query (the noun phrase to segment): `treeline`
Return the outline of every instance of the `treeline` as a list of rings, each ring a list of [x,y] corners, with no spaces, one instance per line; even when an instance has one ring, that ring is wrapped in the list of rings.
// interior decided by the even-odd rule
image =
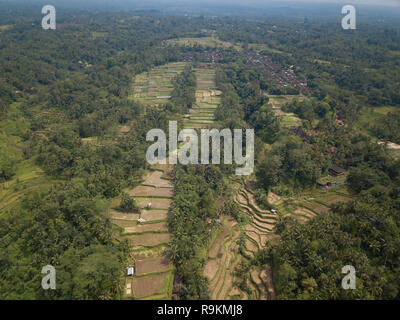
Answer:
[[[348,184],[355,197],[354,201],[337,206],[329,214],[322,214],[302,225],[289,217],[278,220],[277,231],[281,236],[278,245],[268,244],[259,257],[260,263],[271,262],[274,268],[274,281],[278,299],[398,299],[400,286],[398,279],[400,234],[399,216],[400,212],[399,194],[400,178],[400,161],[394,159],[380,146],[369,137],[354,128],[358,116],[359,100],[349,94],[344,100],[328,94],[296,100],[284,107],[285,111],[296,113],[302,120],[301,128],[283,129],[269,107],[256,101],[257,92],[250,84],[253,76],[239,76],[246,74],[245,63],[238,60],[218,72],[219,87],[223,89],[222,105],[217,110],[218,119],[227,123],[235,121],[229,117],[228,101],[232,101],[231,114],[252,125],[256,130],[258,137],[270,146],[256,145],[257,164],[256,176],[259,183],[267,192],[272,189],[280,194],[290,195],[294,192],[314,188],[319,177],[326,175],[329,167],[335,164],[349,170]],[[342,267],[352,264],[356,270],[356,290],[342,290],[341,283],[343,278]],[[375,127],[393,140],[395,133],[389,136],[389,128],[396,128],[397,117],[389,115]],[[246,280],[246,266],[241,266],[239,276]],[[254,99],[250,108],[246,106],[246,100]],[[338,118],[344,119],[345,126],[338,122]]]
[[[10,29],[2,32],[2,41],[0,45],[0,71],[4,76],[0,81],[0,131],[5,133],[5,141],[18,139],[23,144],[30,144],[29,140],[37,135],[45,136],[62,127],[75,132],[82,138],[96,137],[115,134],[118,125],[122,125],[135,118],[142,110],[141,106],[128,100],[132,77],[153,67],[180,59],[180,52],[176,49],[166,48],[160,44],[170,35],[168,29],[156,32],[153,18],[128,19],[129,15],[114,15],[100,14],[95,16],[83,15],[78,18],[63,16],[55,33],[40,29],[40,25],[32,25],[19,16],[15,17],[15,24],[10,24]],[[9,158],[0,153],[0,179],[7,180],[14,176],[18,167],[7,165]],[[5,154],[14,154],[14,147],[0,141]],[[22,121],[27,123],[26,130],[9,130],[14,127],[20,128]],[[170,18],[165,18],[161,24],[170,25]],[[127,18],[123,24],[119,18]]]
[[[195,75],[192,67],[193,66],[189,65],[185,67],[184,71],[176,76],[172,81],[174,88],[171,94],[171,98],[170,103],[166,104],[166,109],[173,113],[186,114],[192,106],[195,101],[195,97],[196,85],[197,84]]]
[[[279,299],[400,299],[400,282],[398,276],[400,269],[399,259],[400,239],[400,204],[399,200],[400,180],[400,161],[393,162],[387,155],[381,155],[379,159],[364,159],[362,168],[352,170],[349,179],[351,188],[359,194],[354,201],[337,206],[328,214],[320,215],[303,225],[288,218],[284,224],[279,245],[273,248],[274,278]],[[347,265],[353,265],[356,270],[356,290],[343,290],[341,284],[343,277],[342,268]]]
[[[400,144],[400,112],[393,113],[391,112],[381,119],[380,118],[372,128],[372,130],[376,136],[380,139],[388,140],[388,141]]]
[[[102,141],[98,145],[82,144],[77,132],[60,127],[45,138],[37,138],[32,146],[32,154],[39,154],[36,161],[45,169],[46,173],[64,181],[53,186],[48,192],[36,193],[8,212],[4,212],[0,218],[0,265],[1,277],[0,296],[4,299],[113,299],[120,298],[120,281],[124,271],[124,264],[128,249],[127,243],[117,243],[112,234],[112,225],[107,214],[110,204],[110,199],[121,194],[123,188],[137,184],[147,165],[145,155],[148,144],[145,140],[146,134],[149,130],[156,127],[165,129],[167,125],[166,115],[158,111],[149,109],[145,117],[137,118],[138,122],[128,135],[112,142]],[[41,268],[49,263],[57,269],[57,284],[59,291],[44,291],[40,286]]]
[[[120,279],[123,275],[128,249],[127,244],[117,242],[112,234],[112,225],[107,214],[112,198],[120,195],[124,187],[136,185],[147,166],[145,155],[148,144],[145,140],[147,131],[154,128],[167,129],[167,116],[169,112],[148,108],[145,114],[142,105],[132,102],[128,97],[133,76],[161,64],[177,61],[181,55],[178,49],[166,48],[160,44],[174,31],[198,28],[193,25],[185,25],[186,18],[162,18],[146,17],[132,18],[128,15],[84,14],[79,18],[65,17],[59,22],[57,32],[47,32],[24,21],[23,25],[14,25],[2,34],[0,68],[5,80],[0,80],[1,132],[0,142],[5,144],[7,152],[0,152],[0,180],[11,179],[15,174],[19,164],[9,167],[8,151],[18,148],[22,156],[19,161],[30,159],[52,179],[52,185],[42,188],[6,211],[0,213],[0,299],[116,299],[121,297]],[[57,271],[57,291],[41,289],[41,267],[51,264]],[[126,136],[118,133],[120,125],[128,125],[131,129]],[[15,147],[8,141],[18,141]]]
[[[203,272],[205,264],[207,261],[207,249],[212,232],[218,227],[217,220],[219,217],[216,203],[219,197],[223,196],[225,188],[223,169],[213,165],[201,166],[191,165],[187,166],[177,165],[174,170],[174,185],[175,193],[169,214],[169,226],[172,236],[170,243],[169,254],[177,270],[176,278],[180,280],[179,293],[181,299],[208,299],[208,281]]]
[[[216,111],[216,120],[220,121],[232,128],[246,127],[255,129],[256,139],[266,143],[270,143],[274,141],[279,134],[281,128],[278,120],[268,103],[269,99],[263,94],[258,85],[251,84],[253,80],[257,79],[258,75],[254,70],[247,68],[243,60],[238,57],[234,64],[226,64],[217,69],[216,80],[217,86],[222,90],[222,100]]]
[[[123,243],[117,244],[113,239],[110,220],[106,216],[108,203],[100,194],[94,194],[80,181],[70,181],[53,187],[48,193],[40,194],[32,194],[19,206],[7,214],[3,213],[0,219],[0,269],[1,273],[0,286],[0,299],[114,299],[120,297],[120,290],[119,286],[127,250]],[[43,290],[41,283],[44,276],[41,272],[42,266],[51,265],[56,268],[56,290]]]

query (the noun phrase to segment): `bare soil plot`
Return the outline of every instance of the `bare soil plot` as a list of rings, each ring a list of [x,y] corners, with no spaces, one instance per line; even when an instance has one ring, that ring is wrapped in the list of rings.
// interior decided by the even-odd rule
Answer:
[[[387,143],[387,148],[389,149],[396,150],[400,150],[400,145],[390,142]]]
[[[139,213],[130,214],[126,213],[121,213],[117,211],[111,209],[110,211],[111,217],[112,219],[127,220],[134,221],[138,220],[140,216]]]
[[[210,247],[208,256],[211,258],[216,258],[220,250],[222,243],[227,235],[228,235],[231,228],[235,225],[236,225],[236,221],[231,217],[227,217],[224,221],[224,225],[225,227],[221,233],[219,233]]]
[[[223,299],[232,285],[233,279],[232,280],[233,274],[232,264],[237,260],[238,248],[236,242],[240,233],[236,225],[234,232],[229,232],[233,234],[229,238],[225,238],[225,240],[222,247],[221,254],[217,257],[216,261],[219,266],[216,276],[210,284],[210,289],[211,293],[210,297],[213,299]]]
[[[259,249],[255,244],[254,242],[246,238],[245,243],[246,248],[248,252],[248,254],[253,255],[257,253]]]
[[[271,213],[267,210],[262,209],[257,205],[253,195],[249,192],[247,190],[243,190],[243,191],[247,196],[249,203],[261,213],[269,214]]]
[[[273,300],[276,299],[274,287],[273,282],[272,271],[272,267],[269,265],[268,265],[261,271],[260,276],[260,277],[262,281],[266,286],[268,291],[269,298]]]
[[[141,260],[137,260],[135,266],[136,264],[136,275],[141,275],[149,273],[160,272],[166,271],[172,268],[171,262],[166,258],[167,257],[162,256],[161,257],[149,258]]]
[[[223,241],[228,234],[229,232],[228,228],[225,228],[222,232],[218,234],[218,235],[215,239],[210,248],[208,255],[211,258],[216,258],[219,252]]]
[[[210,286],[211,293],[209,297],[213,300],[217,300],[219,295],[219,292],[224,283],[225,279],[227,275],[230,271],[228,268],[229,268],[229,262],[233,255],[230,249],[231,242],[228,242],[225,247],[222,258],[219,260],[220,266],[219,271],[217,276]]]
[[[327,207],[316,202],[312,201],[306,201],[302,203],[303,206],[312,211],[319,214],[322,213],[328,212],[330,210],[329,207]]]
[[[162,177],[164,173],[159,171],[152,171],[146,176],[142,184],[149,185],[153,185],[159,187],[173,187],[172,181],[168,180],[162,179]],[[166,166],[163,168],[167,169],[168,168],[167,165],[163,165]]]
[[[266,242],[270,240],[271,239],[271,235],[260,235],[261,246],[259,247],[262,249],[266,248],[265,247]]]
[[[281,197],[277,195],[272,192],[269,192],[268,197],[268,202],[271,204],[277,204],[281,202]]]
[[[134,278],[134,285],[133,283],[134,290],[134,294],[136,298],[141,298],[156,294],[161,292],[163,288],[164,281],[168,281],[169,275],[170,274],[161,274],[159,275],[150,276],[148,277]]]
[[[318,202],[319,201],[323,203],[327,206],[331,206],[331,205],[343,202],[347,202],[351,201],[351,199],[347,197],[342,196],[338,196],[334,195],[335,196],[328,197],[318,198]]]
[[[143,247],[149,247],[156,246],[160,244],[167,243],[170,241],[170,234],[166,233],[144,233],[146,234],[134,235],[124,236],[124,239],[128,239],[128,240],[132,245],[133,249],[139,249]]]
[[[237,287],[233,287],[229,293],[229,299],[234,300],[238,300],[240,299],[240,295],[241,293]]]
[[[252,232],[260,235],[261,234],[266,234],[267,232],[268,231],[260,232],[259,228],[258,228],[251,224],[244,226],[244,230],[247,232]]]
[[[256,242],[258,246],[255,245],[254,242],[248,239],[249,240],[249,244],[251,247],[252,248],[245,246],[249,249],[255,253],[261,248],[262,248],[263,244],[262,244],[260,236],[259,236],[254,232],[246,232],[246,233],[248,237]],[[250,243],[254,245],[252,247],[250,244]]]
[[[204,275],[210,280],[212,280],[215,276],[218,270],[218,262],[215,260],[209,260],[206,265],[204,271]]]
[[[217,47],[230,47],[233,45],[232,44],[228,42],[222,41],[215,37],[202,37],[198,38],[185,38],[171,39],[167,40],[167,43],[173,44],[177,44],[187,46],[192,46],[197,45],[216,48]]]
[[[256,286],[250,279],[250,277],[248,277],[247,282],[247,284],[250,289],[250,295],[248,297],[249,300],[258,300],[259,298],[259,293]]]
[[[330,211],[330,208],[322,205],[323,206],[320,206],[314,209],[315,212],[319,214],[324,213],[326,213]]]
[[[168,164],[168,157],[167,159],[167,164],[157,164],[152,166],[153,169],[156,170],[161,170],[165,172],[169,172],[173,171],[173,166],[172,164]]]
[[[133,233],[152,232],[167,232],[168,230],[168,226],[166,222],[159,222],[161,223],[145,224],[137,224],[136,226],[128,227],[125,228],[125,233]]]
[[[157,188],[146,186],[139,186],[128,193],[132,196],[139,196],[160,197],[173,197],[174,193],[174,192],[173,188]]]
[[[315,213],[307,209],[303,208],[299,208],[294,211],[294,214],[303,216],[309,219],[313,218],[314,216],[315,218]]]
[[[126,281],[125,291],[126,295],[131,295],[132,293],[132,280],[131,278],[127,278]]]
[[[172,180],[173,178],[173,172],[171,171],[164,171],[163,175],[160,177],[164,180]]]
[[[259,268],[255,268],[257,269],[252,270],[251,274],[251,278],[257,287],[260,293],[259,299],[262,300],[268,300],[268,294],[266,289],[264,285],[259,276],[260,271]]]
[[[225,275],[223,286],[220,290],[218,297],[220,299],[225,299],[230,289],[233,285],[234,281],[234,271],[236,267],[240,260],[241,259],[237,256],[236,256],[234,261],[227,266],[227,271]],[[237,251],[237,247],[233,248],[232,247],[232,252]]]
[[[128,220],[112,219],[111,222],[116,225],[123,228],[129,227],[133,227],[136,226],[137,222],[138,221],[132,220]]]
[[[148,198],[137,198],[136,200],[138,204],[141,208],[146,208],[148,204],[148,203],[152,203],[152,208],[157,209],[168,209],[172,202],[172,200],[170,199],[149,198]]]
[[[162,220],[166,220],[168,217],[168,211],[166,210],[143,210],[141,216],[141,218],[147,221]]]

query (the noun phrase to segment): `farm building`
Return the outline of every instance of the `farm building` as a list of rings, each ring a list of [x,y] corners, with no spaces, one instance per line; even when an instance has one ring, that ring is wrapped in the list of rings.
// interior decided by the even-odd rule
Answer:
[[[346,172],[346,170],[337,166],[332,166],[334,167],[329,168],[329,174],[330,174],[334,176],[340,176],[345,174]]]
[[[127,267],[127,276],[133,276],[134,274],[134,268],[132,267]]]

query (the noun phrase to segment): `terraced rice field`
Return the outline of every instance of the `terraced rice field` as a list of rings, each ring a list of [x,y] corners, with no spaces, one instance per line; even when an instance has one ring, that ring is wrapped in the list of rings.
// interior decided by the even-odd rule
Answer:
[[[232,44],[228,42],[222,41],[215,37],[202,37],[200,38],[185,38],[173,39],[167,40],[167,43],[173,45],[178,45],[192,47],[196,45],[201,46],[214,48],[221,47],[232,47]]]
[[[120,232],[117,236],[122,240],[127,240],[130,244],[132,251],[132,258],[131,265],[135,267],[135,273],[133,277],[125,277],[125,298],[130,299],[171,299],[174,276],[174,271],[172,265],[165,256],[165,250],[170,239],[167,222],[168,212],[174,193],[173,185],[171,179],[172,165],[163,165],[159,164],[152,167],[152,170],[145,175],[141,184],[128,192],[136,201],[141,209],[139,214],[127,214],[112,210],[111,214],[113,222]],[[160,105],[168,101],[167,97],[172,90],[171,80],[178,73],[183,71],[185,63],[173,63],[155,69],[149,72],[136,76],[132,98],[149,105]],[[204,127],[213,123],[215,110],[220,102],[221,92],[215,89],[215,68],[203,69],[199,68],[195,70],[197,79],[196,104],[184,123],[186,128]],[[146,208],[151,202],[151,209]],[[116,208],[119,203],[115,203]]]
[[[218,299],[228,299],[229,293],[234,286],[234,268],[240,260],[237,242],[241,230],[232,217],[226,217],[223,222],[223,230],[215,239],[211,245],[208,255],[209,259],[205,267],[204,273],[210,281],[210,298],[215,300]]]
[[[269,100],[270,105],[271,104],[276,116],[280,117],[281,123],[283,127],[289,128],[293,128],[297,127],[301,125],[301,119],[296,116],[296,115],[292,113],[284,112],[281,108],[287,103],[295,99],[299,99],[300,101],[305,98],[299,95],[282,95],[280,96],[268,96]]]
[[[235,270],[241,261],[247,260],[255,256],[258,251],[264,247],[267,241],[273,241],[276,237],[274,233],[274,225],[277,217],[267,210],[263,210],[256,205],[252,194],[245,188],[245,184],[241,183],[236,183],[236,191],[234,196],[234,200],[240,207],[242,211],[249,219],[248,225],[238,225],[234,219],[230,217],[225,217],[222,230],[216,237],[209,249],[208,260],[204,272],[210,281],[210,295],[211,299],[274,299],[274,292],[271,273],[266,274],[267,267],[265,268],[253,267],[250,274],[247,279],[247,284],[251,291],[251,294],[240,290],[238,285],[239,280],[235,274]],[[239,251],[239,239],[245,239],[245,250],[244,254]]]
[[[260,208],[255,201],[253,191],[255,183],[249,178],[245,179],[237,179],[233,183],[235,191],[233,200],[240,206],[241,212],[247,216],[248,223],[239,226],[232,218],[226,217],[223,223],[223,227],[210,245],[208,253],[208,261],[203,272],[210,281],[210,298],[215,299],[260,299],[264,300],[275,299],[275,294],[272,273],[272,267],[269,265],[262,267],[251,266],[251,269],[247,275],[247,283],[250,293],[240,290],[239,286],[240,280],[234,271],[241,261],[248,261],[256,256],[257,252],[266,246],[267,241],[273,244],[279,239],[274,228],[279,217],[290,215],[301,223],[305,223],[317,215],[329,211],[331,206],[340,202],[351,201],[351,196],[344,187],[333,190],[316,190],[302,195],[294,199],[288,199],[282,198],[275,194],[270,194],[269,199],[271,205],[276,208],[277,213]],[[238,244],[239,240],[244,240],[244,251],[240,252]]]
[[[2,213],[14,206],[25,197],[30,194],[37,191],[45,190],[50,187],[53,181],[44,174],[43,170],[38,167],[30,160],[26,160],[20,164],[15,176],[7,182],[0,183],[0,212]]]
[[[352,200],[352,195],[347,190],[345,185],[329,190],[316,190],[308,192],[292,198],[280,199],[272,204],[282,216],[290,215],[301,223],[303,223],[316,216],[322,214],[329,212],[333,205],[347,202]]]
[[[111,211],[112,222],[121,229],[118,238],[122,240],[127,240],[131,248],[131,257],[130,266],[134,266],[135,270],[134,277],[125,277],[125,287],[124,294],[126,299],[171,299],[174,276],[174,270],[172,265],[165,255],[165,250],[170,240],[167,221],[168,213],[168,209],[172,201],[173,192],[173,186],[170,180],[167,180],[168,174],[172,167],[167,165],[157,165],[157,170],[149,171],[144,177],[142,184],[128,192],[137,202],[142,209],[139,214],[129,214],[118,212],[116,209]],[[147,209],[148,203],[151,203],[151,209]]]
[[[221,92],[215,88],[215,69],[210,63],[209,68],[198,68],[194,69],[197,81],[197,86],[195,95],[196,97],[196,102],[193,106],[188,115],[185,116],[184,123],[184,129],[205,128],[210,127],[213,123],[215,110],[221,102]]]
[[[303,194],[295,198],[287,199],[281,199],[274,204],[274,206],[280,213],[293,215],[293,216],[301,221],[307,220],[317,215],[328,212],[334,205],[347,202],[352,200],[352,195],[347,190],[345,185],[329,190],[315,190],[311,192]]]
[[[129,98],[141,102],[145,105],[160,106],[165,104],[169,101],[173,88],[172,79],[184,70],[186,63],[184,62],[178,62],[174,63],[171,63],[154,68],[148,72],[143,73],[136,76],[133,86],[133,92]]]

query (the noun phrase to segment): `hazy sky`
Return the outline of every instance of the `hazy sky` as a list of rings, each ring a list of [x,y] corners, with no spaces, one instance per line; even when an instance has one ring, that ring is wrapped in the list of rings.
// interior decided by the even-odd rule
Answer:
[[[328,3],[337,3],[356,4],[360,4],[383,5],[399,5],[400,7],[400,0],[280,0],[283,2],[305,2]],[[267,0],[217,0],[214,2],[223,2],[228,3],[230,2],[235,3],[240,2],[245,5],[246,4],[258,4],[262,3],[265,4],[271,1]],[[271,2],[276,2],[276,0],[271,0],[273,1]]]
[[[245,7],[259,8],[287,6],[303,3],[327,4],[332,5],[333,3],[355,5],[359,4],[385,6],[393,6],[400,7],[400,0],[49,0],[51,1],[43,0],[0,0],[0,2],[23,3],[37,3],[44,4],[46,1],[54,4],[61,3],[66,3],[75,4],[77,3],[94,5],[99,4],[110,6],[130,6],[141,3],[142,4],[159,4],[172,5],[174,4],[182,6],[187,5],[194,4],[198,6],[210,4],[219,5],[237,5]]]

